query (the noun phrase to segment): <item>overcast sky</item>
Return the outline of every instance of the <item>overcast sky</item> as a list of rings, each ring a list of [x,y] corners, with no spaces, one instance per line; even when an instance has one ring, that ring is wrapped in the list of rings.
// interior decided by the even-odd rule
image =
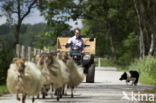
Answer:
[[[40,16],[40,12],[37,10],[34,11],[34,12],[29,15],[29,16],[24,19],[23,23],[35,24],[38,23],[42,22],[46,22],[43,16]],[[80,19],[76,21],[78,22],[77,26],[75,23],[77,22],[75,21],[70,20],[68,23],[69,24],[73,27],[71,28],[76,28],[77,27],[82,28],[82,23]],[[0,16],[0,25],[6,23],[6,19],[3,15],[1,18]]]

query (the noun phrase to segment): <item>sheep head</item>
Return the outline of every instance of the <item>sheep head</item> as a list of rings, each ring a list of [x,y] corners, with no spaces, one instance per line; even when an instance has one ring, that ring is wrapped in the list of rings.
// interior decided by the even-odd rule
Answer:
[[[54,58],[52,57],[56,55],[52,53],[47,53],[47,56],[45,58],[45,62],[48,66],[53,64],[54,60],[53,61]]]
[[[67,52],[61,52],[58,54],[58,58],[65,62],[69,59],[69,56]]]
[[[40,57],[41,56],[37,55],[32,58],[32,62],[36,63],[37,65],[38,61],[39,63]]]
[[[39,57],[35,57],[34,60],[38,66],[42,69],[43,69],[44,63],[44,59],[46,55],[46,53],[43,53],[41,54],[37,56]]]
[[[40,56],[39,65],[42,66],[45,64],[47,65],[51,65],[53,62],[53,55],[52,57],[51,53],[42,53]]]
[[[25,59],[21,58],[15,58],[12,60],[16,63],[17,69],[18,72],[24,74],[25,66]]]

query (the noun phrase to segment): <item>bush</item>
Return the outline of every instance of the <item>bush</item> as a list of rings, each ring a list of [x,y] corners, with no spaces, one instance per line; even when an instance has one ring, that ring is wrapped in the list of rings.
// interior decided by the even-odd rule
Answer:
[[[136,70],[140,72],[141,76],[141,81],[150,84],[148,83],[152,84],[156,84],[156,58],[155,58],[151,56],[146,56],[148,57],[145,57],[141,59],[136,59],[135,62],[134,62],[127,68],[130,70]]]
[[[5,83],[6,78],[7,74],[7,71],[12,60],[13,56],[13,54],[9,48],[4,48],[6,49],[1,49],[0,52],[0,85]]]

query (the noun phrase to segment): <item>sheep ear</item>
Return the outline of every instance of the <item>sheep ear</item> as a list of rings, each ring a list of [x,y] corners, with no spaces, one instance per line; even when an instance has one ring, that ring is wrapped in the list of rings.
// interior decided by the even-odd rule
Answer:
[[[12,62],[13,61],[14,64],[16,62],[18,58],[13,58]]]
[[[23,58],[24,63],[25,61],[27,60]]]
[[[35,57],[34,55],[31,59],[32,63],[33,62],[35,61]]]

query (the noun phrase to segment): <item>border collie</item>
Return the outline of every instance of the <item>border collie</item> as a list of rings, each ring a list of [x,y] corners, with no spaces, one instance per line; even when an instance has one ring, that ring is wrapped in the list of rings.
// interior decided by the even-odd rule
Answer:
[[[135,71],[132,71],[132,70],[128,72],[124,72],[121,76],[119,80],[122,80],[120,81],[125,80],[126,80],[126,81],[127,86],[129,82],[132,81],[132,84],[130,85],[135,85],[136,86],[138,82],[139,78],[139,72]]]

